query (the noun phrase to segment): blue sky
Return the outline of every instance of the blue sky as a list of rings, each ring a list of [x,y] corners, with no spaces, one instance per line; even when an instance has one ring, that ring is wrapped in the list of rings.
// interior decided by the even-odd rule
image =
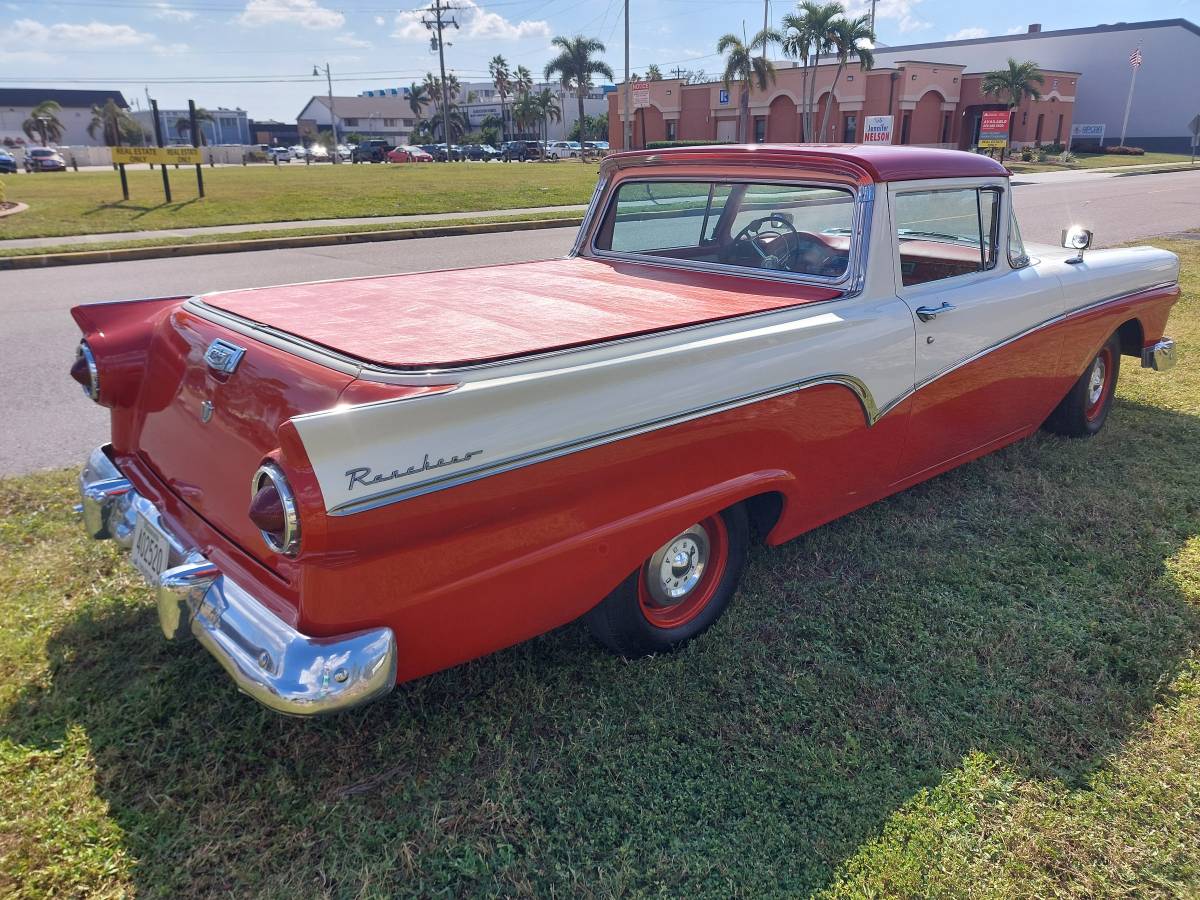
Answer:
[[[0,2],[5,24],[0,30],[0,86],[116,87],[145,103],[145,88],[164,106],[180,106],[190,97],[206,108],[242,107],[258,118],[293,120],[310,95],[325,92],[324,78],[311,78],[313,63],[331,63],[339,95],[410,83],[437,66],[418,7],[370,0],[40,0],[36,3]],[[451,33],[446,65],[464,80],[484,80],[488,58],[497,53],[538,73],[551,54],[548,42],[553,35],[581,33],[599,37],[607,46],[606,59],[620,78],[624,52],[622,0],[452,0],[461,28]],[[1086,4],[1015,0],[999,3],[966,3],[961,0],[879,0],[877,14],[879,42],[891,45],[1018,32],[1037,21],[1047,30],[1115,22],[1181,17],[1200,22],[1200,0],[1146,0],[1140,3],[1095,0]],[[631,62],[636,72],[655,62],[666,72],[677,65],[719,74],[721,62],[712,49],[721,33],[761,28],[763,0],[631,0]],[[778,0],[769,6],[773,22],[794,7]],[[850,13],[868,10],[869,0],[849,0]]]

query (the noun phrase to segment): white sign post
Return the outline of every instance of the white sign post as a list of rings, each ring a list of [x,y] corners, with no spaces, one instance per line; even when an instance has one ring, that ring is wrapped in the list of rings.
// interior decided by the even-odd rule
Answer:
[[[1192,134],[1191,141],[1192,158],[1191,163],[1194,167],[1196,160],[1197,150],[1200,145],[1200,114],[1197,114],[1191,121],[1188,127]]]
[[[632,90],[632,105],[634,109],[648,108],[650,105],[650,83],[646,81],[633,82],[631,86]]]
[[[871,144],[892,144],[893,116],[865,116],[863,143]]]

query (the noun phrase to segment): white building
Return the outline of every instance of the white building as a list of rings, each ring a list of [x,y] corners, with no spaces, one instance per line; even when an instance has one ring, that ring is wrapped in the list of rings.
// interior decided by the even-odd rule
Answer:
[[[208,111],[212,118],[208,121],[199,121],[198,126],[203,135],[205,145],[212,146],[227,144],[242,145],[252,143],[247,112],[243,110],[219,107]],[[178,109],[159,108],[159,116],[164,144],[191,144],[189,109]],[[153,112],[149,110],[138,110],[132,114],[146,133],[152,136],[154,132]]]
[[[30,141],[21,126],[30,116],[33,108],[48,100],[57,101],[62,108],[57,117],[64,127],[64,135],[59,143],[64,146],[103,146],[103,132],[98,132],[95,138],[86,133],[92,118],[92,106],[102,106],[111,98],[121,107],[128,109],[128,104],[120,91],[104,89],[90,90],[67,90],[36,88],[0,88],[0,144],[36,144],[37,140]]]
[[[395,145],[406,145],[417,121],[406,97],[398,95],[350,97],[336,96],[332,98],[332,115],[330,108],[330,97],[314,95],[297,116],[297,124],[302,139],[315,137],[318,131],[329,131],[336,115],[338,137],[344,141],[347,134],[356,133],[366,138],[379,138]]]
[[[1169,19],[1042,32],[1040,25],[1031,25],[1027,33],[966,40],[882,47],[874,51],[877,66],[892,66],[917,54],[946,63],[963,65],[967,74],[1004,68],[1010,56],[1019,61],[1034,60],[1042,69],[1080,73],[1083,87],[1076,98],[1073,120],[1076,125],[1104,124],[1106,145],[1119,143],[1131,75],[1130,54],[1140,46],[1143,62],[1138,72],[1125,143],[1157,151],[1188,152],[1190,147],[1189,121],[1200,112],[1200,27],[1184,19]]]

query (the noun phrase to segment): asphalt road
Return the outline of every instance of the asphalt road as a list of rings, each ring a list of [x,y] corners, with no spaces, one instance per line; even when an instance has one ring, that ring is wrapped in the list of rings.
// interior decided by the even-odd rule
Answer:
[[[204,291],[364,275],[520,261],[562,255],[570,248],[574,228],[539,231],[115,263],[0,273],[0,422],[0,475],[80,464],[89,450],[108,438],[107,411],[87,401],[67,375],[79,334],[67,311],[76,304],[100,300],[189,294]],[[1116,178],[1075,172],[1071,178],[1016,185],[1016,209],[1027,242],[1056,243],[1062,227],[1077,223],[1092,228],[1100,245],[1115,244],[1200,227],[1200,171]]]

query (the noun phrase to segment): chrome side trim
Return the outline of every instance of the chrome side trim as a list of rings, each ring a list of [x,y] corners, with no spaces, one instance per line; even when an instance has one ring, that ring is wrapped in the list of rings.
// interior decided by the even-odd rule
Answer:
[[[1176,352],[1174,339],[1164,337],[1152,346],[1143,349],[1141,362],[1142,368],[1148,368],[1158,371],[1166,371],[1174,367],[1176,363]]]
[[[465,470],[446,476],[404,486],[357,501],[344,503],[329,510],[330,515],[351,515],[460,485],[659,429],[820,385],[839,385],[853,392],[862,407],[867,426],[873,425],[881,415],[871,391],[865,383],[857,377],[843,373],[830,373],[779,386],[619,429],[592,435]]]
[[[185,537],[173,534],[154,505],[123,478],[103,446],[93,451],[79,479],[86,527],[96,537],[113,537],[128,549],[137,515],[145,515],[161,529],[171,545],[170,568],[161,574],[155,587],[160,626],[168,640],[193,635],[232,677],[238,688],[269,708],[285,714],[303,716],[335,712],[373,700],[390,691],[395,684],[398,648],[391,628],[382,627],[329,637],[311,637],[298,632],[194,548],[185,549]],[[125,482],[120,493],[108,489],[117,482]],[[93,527],[96,520],[103,524],[99,534]]]

